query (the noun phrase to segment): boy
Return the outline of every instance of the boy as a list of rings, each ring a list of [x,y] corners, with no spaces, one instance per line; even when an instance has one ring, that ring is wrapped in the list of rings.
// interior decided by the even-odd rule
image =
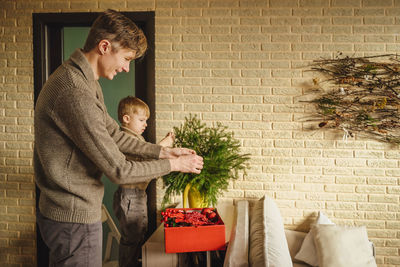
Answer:
[[[204,162],[193,150],[182,148],[168,148],[140,141],[120,130],[118,124],[109,115],[105,106],[102,92],[98,79],[102,77],[112,80],[118,72],[129,72],[129,62],[144,55],[147,48],[147,41],[143,33],[133,22],[123,15],[113,10],[107,10],[96,19],[91,28],[83,49],[77,49],[70,58],[55,70],[50,76],[43,87],[36,102],[34,118],[34,159],[35,181],[40,190],[39,205],[37,212],[38,230],[50,251],[49,266],[98,267],[102,265],[102,236],[101,209],[104,187],[101,178],[103,172],[115,184],[127,184],[139,182],[146,182],[173,171],[200,173]],[[141,155],[155,160],[143,162],[128,161],[124,154]]]
[[[141,248],[145,240],[145,235],[147,231],[148,220],[147,211],[147,201],[146,188],[149,182],[143,182],[139,183],[120,185],[114,195],[114,200],[113,204],[114,212],[120,223],[121,237],[119,249],[119,267],[138,267],[142,265],[139,259],[141,255]],[[145,141],[142,135],[147,126],[147,120],[150,115],[150,111],[148,105],[137,97],[129,96],[120,101],[118,108],[118,119],[121,124],[121,129],[140,140]],[[166,137],[158,143],[165,147],[171,147],[174,141],[174,137],[173,133],[168,133]],[[127,156],[128,159],[137,161],[144,160],[142,157],[131,157]]]

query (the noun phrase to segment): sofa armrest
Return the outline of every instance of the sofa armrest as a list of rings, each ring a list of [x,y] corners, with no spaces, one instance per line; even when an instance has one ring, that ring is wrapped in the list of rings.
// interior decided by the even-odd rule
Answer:
[[[249,206],[248,201],[243,200],[236,203],[232,228],[230,239],[225,257],[224,263],[224,267],[248,267],[249,236]]]

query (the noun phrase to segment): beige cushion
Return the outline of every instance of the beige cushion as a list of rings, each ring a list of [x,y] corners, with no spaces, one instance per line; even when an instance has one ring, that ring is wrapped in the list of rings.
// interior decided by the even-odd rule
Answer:
[[[372,254],[371,246],[367,234],[366,227],[350,227],[331,225],[316,225],[314,228],[314,241],[318,256],[319,266],[322,267],[375,267],[377,266],[374,258]]]
[[[225,257],[224,263],[224,267],[248,267],[249,236],[249,205],[248,201],[243,200],[237,202],[235,210],[234,221],[233,220],[232,230],[229,243]]]
[[[321,212],[319,212],[316,222],[313,224],[308,234],[306,235],[299,251],[296,255],[295,258],[296,260],[304,262],[312,266],[318,266],[318,257],[316,249],[314,243],[314,234],[313,236],[314,229],[313,229],[315,225],[326,224],[333,224],[333,222]]]
[[[307,234],[303,232],[286,229],[285,230],[286,239],[287,241],[289,250],[292,260],[293,261],[297,261],[294,259],[296,254],[297,254],[301,247],[303,242],[306,235]]]
[[[250,238],[249,261],[251,267],[293,267],[285,235],[283,221],[278,208],[273,200],[267,196],[265,196],[258,201],[257,201],[251,213],[250,220]]]
[[[304,263],[294,262],[293,265],[293,267],[310,267],[310,265]]]

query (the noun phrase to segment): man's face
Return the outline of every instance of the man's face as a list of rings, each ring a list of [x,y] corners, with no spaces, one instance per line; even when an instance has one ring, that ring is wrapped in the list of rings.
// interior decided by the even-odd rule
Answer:
[[[117,73],[124,71],[129,73],[129,67],[130,63],[135,57],[136,52],[134,50],[123,48],[121,48],[115,53],[111,47],[105,51],[105,52],[102,56],[99,62],[98,71],[99,76],[112,80]]]
[[[129,115],[129,122],[125,126],[134,132],[139,135],[142,135],[145,130],[147,126],[147,120],[148,118],[144,109],[139,109],[138,111]]]

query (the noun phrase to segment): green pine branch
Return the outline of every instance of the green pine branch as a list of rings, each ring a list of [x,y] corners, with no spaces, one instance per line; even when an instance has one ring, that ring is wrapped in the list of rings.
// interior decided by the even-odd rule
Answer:
[[[183,193],[186,186],[188,184],[197,189],[204,196],[206,201],[211,205],[216,205],[218,196],[227,189],[230,179],[237,179],[240,170],[245,170],[247,161],[249,160],[249,154],[244,154],[240,153],[240,141],[234,138],[232,132],[227,131],[227,127],[218,122],[216,127],[208,127],[195,116],[190,115],[190,117],[185,119],[185,123],[179,127],[174,127],[175,137],[175,146],[190,148],[196,151],[197,154],[203,157],[204,165],[200,174],[193,174],[173,172],[163,177],[164,184],[166,188],[163,204],[169,203],[172,195]]]

